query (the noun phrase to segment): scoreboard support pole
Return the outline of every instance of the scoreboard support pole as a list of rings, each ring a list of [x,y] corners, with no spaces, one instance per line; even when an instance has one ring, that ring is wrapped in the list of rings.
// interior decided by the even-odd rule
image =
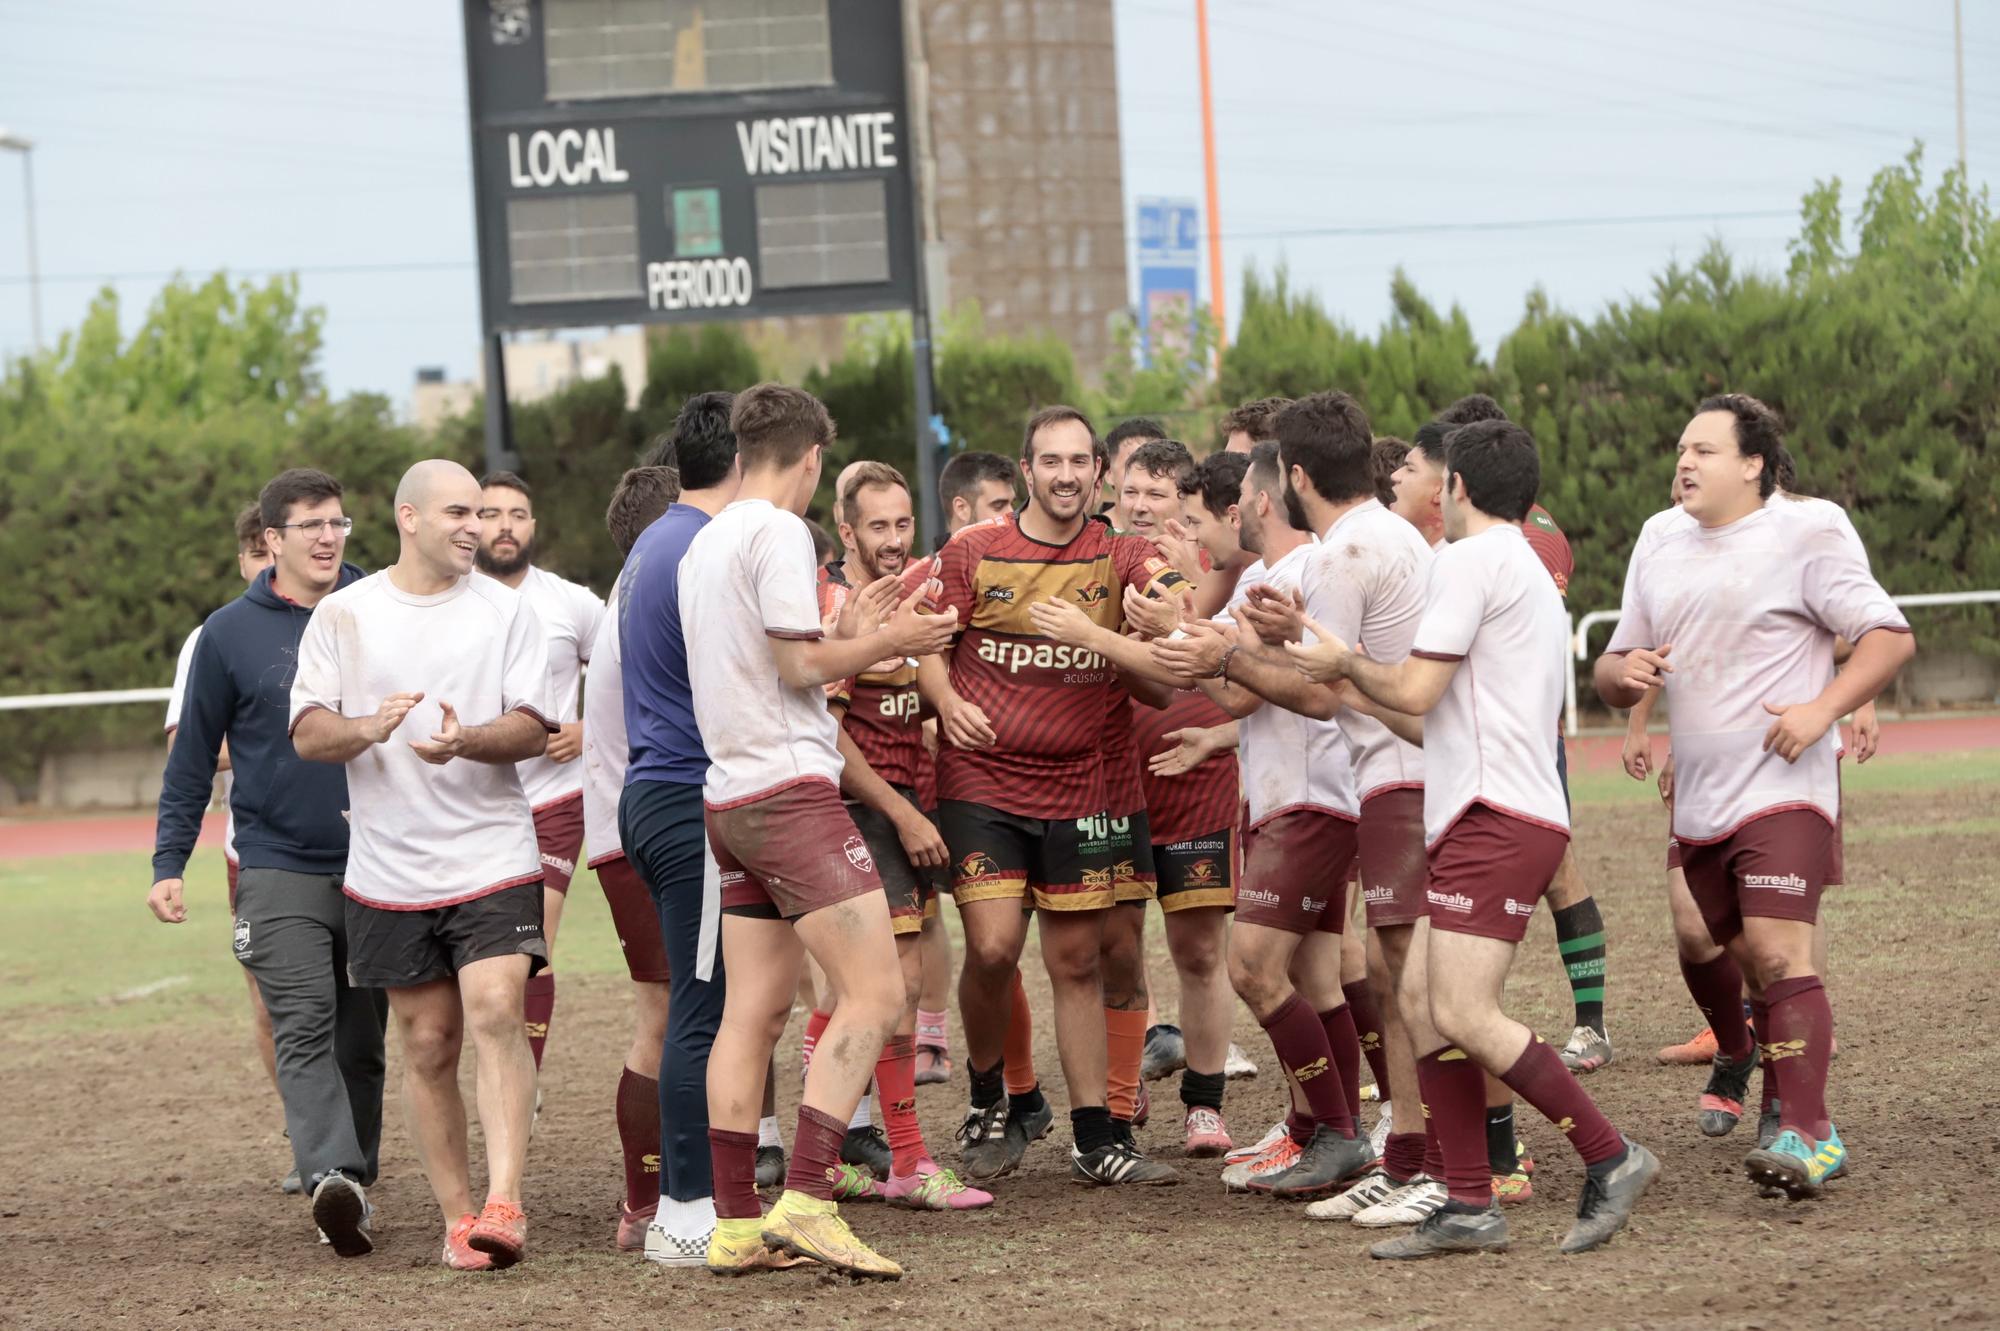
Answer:
[[[494,331],[485,338],[484,436],[485,468],[487,472],[518,469],[519,459],[513,447],[504,358],[503,334]]]
[[[946,534],[938,483],[942,464],[940,441],[932,423],[936,416],[928,270],[931,239],[927,204],[932,165],[928,117],[928,64],[917,0],[902,0],[901,11],[906,89],[905,103],[913,154],[910,173],[910,196],[914,259],[914,299],[911,308],[918,534],[920,549],[940,548]]]

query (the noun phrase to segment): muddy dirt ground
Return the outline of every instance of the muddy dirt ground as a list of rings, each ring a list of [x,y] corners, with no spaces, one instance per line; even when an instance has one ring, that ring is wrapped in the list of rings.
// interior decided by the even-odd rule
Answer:
[[[1369,1262],[1364,1231],[1302,1221],[1297,1207],[1223,1194],[1211,1163],[1188,1162],[1182,1187],[1128,1192],[1083,1191],[1067,1182],[1063,1130],[1035,1148],[989,1212],[950,1217],[853,1207],[855,1227],[910,1270],[901,1284],[861,1286],[803,1273],[734,1281],[652,1267],[611,1247],[620,1176],[611,1098],[626,1038],[624,984],[608,977],[565,980],[545,1073],[546,1102],[529,1162],[532,1259],[502,1276],[452,1275],[438,1266],[439,1224],[395,1103],[388,1108],[376,1254],[344,1263],[313,1243],[307,1210],[273,1186],[288,1165],[275,1102],[233,1018],[52,1041],[26,1013],[0,1040],[7,1128],[0,1136],[0,1325],[30,1327],[678,1327],[950,1325],[963,1331],[1005,1327],[1422,1327],[1881,1328],[1990,1325],[2000,1307],[2000,1201],[1989,1169],[2000,1061],[1983,1035],[2000,1015],[1993,960],[2000,903],[1988,787],[1945,794],[1855,796],[1850,806],[1849,885],[1829,897],[1839,1048],[1831,1102],[1853,1156],[1852,1175],[1818,1203],[1760,1202],[1738,1167],[1750,1128],[1719,1142],[1699,1136],[1692,1111],[1703,1073],[1655,1065],[1652,1052],[1698,1026],[1678,979],[1661,891],[1662,817],[1656,808],[1584,807],[1578,844],[1611,928],[1610,1019],[1618,1060],[1586,1083],[1622,1129],[1653,1147],[1667,1167],[1631,1229],[1598,1255],[1563,1259],[1553,1247],[1572,1215],[1581,1171],[1556,1134],[1523,1107],[1522,1133],[1540,1162],[1534,1202],[1513,1212],[1512,1253],[1404,1266]],[[1570,1022],[1547,913],[1536,918],[1511,988],[1513,1011],[1559,1042]],[[1228,1119],[1240,1136],[1257,1136],[1279,1111],[1282,1089],[1262,1034],[1240,1013],[1236,1037],[1267,1072],[1229,1087]],[[965,1097],[962,1067],[955,1083],[919,1093],[927,1137],[945,1158]],[[1180,1160],[1173,1083],[1161,1083],[1145,1142],[1159,1159]],[[1060,1082],[1045,1009],[1036,1023],[1044,1078]],[[787,1137],[797,1077],[781,1085]],[[795,1068],[796,1021],[780,1068]]]

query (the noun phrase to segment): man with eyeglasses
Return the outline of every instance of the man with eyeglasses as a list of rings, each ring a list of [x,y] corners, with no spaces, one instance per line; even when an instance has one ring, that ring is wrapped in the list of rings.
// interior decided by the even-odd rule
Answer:
[[[381,1125],[386,1004],[381,990],[350,986],[343,883],[348,853],[347,788],[343,768],[299,759],[287,729],[298,646],[319,600],[363,575],[341,559],[349,529],[339,482],[323,472],[301,468],[283,472],[265,486],[259,499],[264,539],[275,558],[240,597],[208,617],[196,645],[159,802],[151,909],[162,923],[186,922],[182,875],[196,842],[224,742],[233,769],[234,848],[240,864],[233,931],[234,955],[256,982],[272,1021],[277,1081],[299,1176],[322,1238],[342,1257],[372,1250],[364,1188],[375,1181]]]

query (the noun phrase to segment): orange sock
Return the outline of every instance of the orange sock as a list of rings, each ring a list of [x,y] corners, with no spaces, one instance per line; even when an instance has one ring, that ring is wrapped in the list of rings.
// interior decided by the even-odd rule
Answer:
[[[1014,978],[1011,996],[1011,1015],[1003,1053],[1005,1090],[1011,1095],[1026,1095],[1039,1085],[1033,1055],[1033,1023],[1022,979],[1018,971]]]
[[[1130,1121],[1136,1113],[1144,1042],[1147,1028],[1147,1013],[1142,1010],[1118,1010],[1107,1008],[1105,1012],[1108,1050],[1107,1101],[1112,1117]]]

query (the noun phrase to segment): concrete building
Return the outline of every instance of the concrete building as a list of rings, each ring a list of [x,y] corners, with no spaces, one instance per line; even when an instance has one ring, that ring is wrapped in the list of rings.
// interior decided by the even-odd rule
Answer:
[[[1111,319],[1129,307],[1126,242],[1112,0],[920,0],[921,50],[911,52],[913,66],[927,69],[927,105],[933,173],[929,182],[935,239],[944,253],[931,264],[933,308],[940,313],[976,299],[992,332],[1052,332],[1073,346],[1080,372],[1094,376],[1111,349]]]
[[[647,346],[645,329],[622,328],[583,338],[552,333],[514,338],[505,345],[506,377],[510,401],[530,402],[545,398],[579,380],[601,378],[617,365],[623,378],[628,407],[636,407],[647,380]],[[446,419],[469,412],[483,389],[483,374],[467,380],[447,380],[441,367],[418,368],[409,406],[409,418],[421,429],[433,429]]]

